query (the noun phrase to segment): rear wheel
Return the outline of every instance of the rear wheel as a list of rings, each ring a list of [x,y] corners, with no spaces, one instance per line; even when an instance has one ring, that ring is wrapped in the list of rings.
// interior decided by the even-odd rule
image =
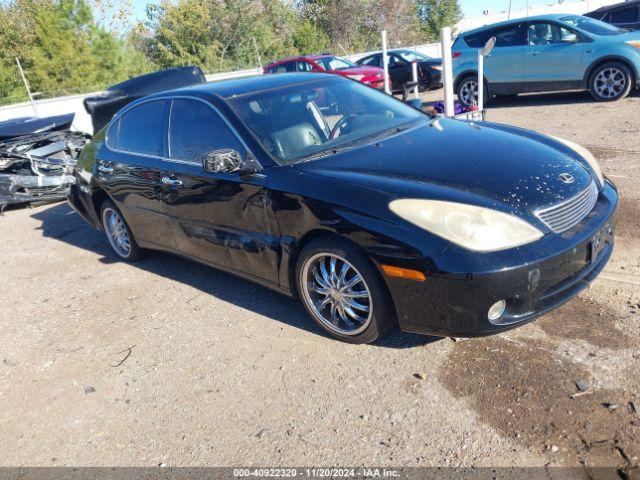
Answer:
[[[468,76],[461,81],[458,85],[457,92],[458,102],[465,107],[468,108],[478,103],[478,76]],[[489,93],[486,81],[484,84],[484,100],[486,104],[489,100]]]
[[[105,200],[101,206],[101,217],[103,229],[110,245],[115,253],[122,259],[129,261],[135,261],[144,257],[144,251],[139,247],[122,215],[115,205],[109,200]]]
[[[629,95],[632,87],[632,75],[627,66],[619,62],[608,62],[598,67],[591,75],[589,85],[590,91],[595,100],[602,102],[606,102],[615,101],[624,98]]]
[[[301,252],[297,264],[297,281],[298,291],[305,307],[315,322],[326,332],[336,338],[349,343],[371,343],[386,333],[396,323],[390,296],[378,272],[367,258],[354,245],[336,238],[323,238],[311,241]]]

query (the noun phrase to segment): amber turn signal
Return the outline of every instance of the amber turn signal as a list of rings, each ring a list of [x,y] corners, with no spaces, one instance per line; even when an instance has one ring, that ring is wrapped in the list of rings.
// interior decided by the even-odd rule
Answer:
[[[385,264],[381,264],[382,269],[387,276],[392,277],[403,278],[418,281],[426,281],[426,276],[421,272],[416,270],[406,269]]]

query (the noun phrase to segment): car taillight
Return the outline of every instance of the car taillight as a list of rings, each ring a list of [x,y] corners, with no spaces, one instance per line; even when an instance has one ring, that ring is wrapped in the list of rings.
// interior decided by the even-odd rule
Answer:
[[[461,56],[462,54],[462,52],[458,52],[460,51],[456,52],[452,52],[452,59],[455,59]]]

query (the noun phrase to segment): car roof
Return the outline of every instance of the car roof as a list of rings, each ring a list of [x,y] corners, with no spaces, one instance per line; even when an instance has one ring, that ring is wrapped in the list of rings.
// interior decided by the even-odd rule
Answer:
[[[544,20],[558,20],[562,18],[574,15],[569,13],[565,13],[561,14],[550,14],[518,18],[486,25],[478,28],[466,31],[461,33],[460,36],[464,36],[484,31],[490,29],[497,28],[514,24],[518,23],[535,21]]]
[[[230,97],[288,86],[294,86],[325,79],[337,79],[335,75],[320,73],[301,72],[303,73],[283,73],[272,75],[259,75],[207,83],[163,92],[145,97],[146,98],[186,95],[190,95],[202,97],[220,97],[225,99]]]
[[[636,6],[640,6],[640,0],[628,0],[622,2],[611,5],[601,7],[595,10],[590,12],[587,15],[594,13],[604,12],[612,10],[623,7]]]

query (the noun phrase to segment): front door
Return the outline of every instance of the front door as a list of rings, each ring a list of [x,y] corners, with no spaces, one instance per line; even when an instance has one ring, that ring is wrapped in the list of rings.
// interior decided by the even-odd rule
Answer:
[[[528,28],[528,43],[525,49],[525,85],[526,91],[537,91],[578,87],[584,76],[584,58],[585,44],[579,34],[561,25],[551,22],[532,22]]]
[[[213,151],[223,149],[235,149],[245,160],[252,155],[219,112],[207,102],[188,98],[174,98],[170,110],[169,133],[169,153],[163,173],[165,181],[165,199],[167,212],[173,225],[173,249],[188,256],[241,273],[260,278],[274,283],[278,282],[279,237],[274,216],[270,205],[267,178],[264,174],[242,175],[238,174],[205,172],[202,166],[202,158]]]

